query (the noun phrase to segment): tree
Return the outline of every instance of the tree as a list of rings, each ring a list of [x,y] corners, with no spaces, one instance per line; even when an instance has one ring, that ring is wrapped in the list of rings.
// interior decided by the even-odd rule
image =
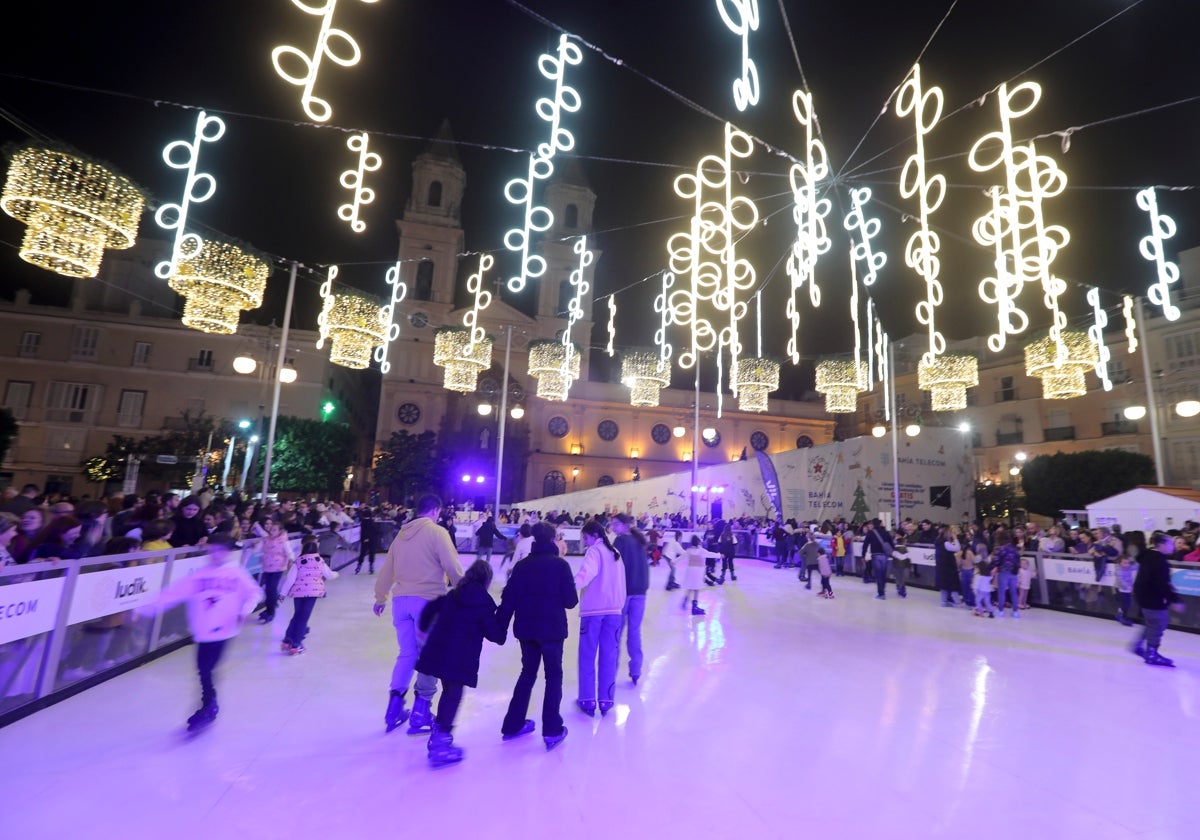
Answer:
[[[5,459],[9,450],[19,434],[19,424],[12,412],[9,408],[0,408],[0,463]]]
[[[1015,494],[1010,484],[1005,483],[976,483],[975,490],[976,513],[980,522],[989,519],[1007,519],[1011,516],[1016,503]]]
[[[1143,484],[1154,484],[1156,479],[1153,460],[1147,455],[1119,450],[1091,450],[1077,453],[1057,453],[1051,456],[1038,456],[1027,463],[1022,473],[1022,484],[1028,510],[1044,516],[1058,517],[1062,511],[1083,509],[1086,505]]]
[[[131,457],[139,457],[141,462],[139,475],[161,482],[168,487],[189,485],[198,465],[203,466],[203,456],[207,450],[213,458],[211,447],[223,451],[232,433],[231,425],[200,413],[193,415],[186,411],[181,414],[178,428],[155,435],[139,438],[115,435],[103,454],[85,459],[81,472],[92,482],[112,481],[126,474]],[[210,468],[221,460],[219,455],[210,463],[209,484],[218,480],[221,472]],[[175,463],[159,463],[158,456],[175,457]]]
[[[444,475],[438,454],[436,434],[430,430],[413,435],[406,430],[394,431],[374,461],[374,484],[387,489],[390,500],[394,502],[403,502],[411,495],[424,490],[442,487]]]
[[[280,417],[277,422],[272,458],[269,490],[276,491],[334,493],[342,490],[347,471],[354,461],[355,434],[347,424],[304,419],[293,417]],[[256,459],[257,484],[261,485],[265,457]]]
[[[865,499],[865,494],[860,480],[857,484],[854,494],[854,498],[850,510],[854,512],[854,516],[851,521],[851,524],[861,524],[867,521],[866,515],[869,511],[869,507]]]

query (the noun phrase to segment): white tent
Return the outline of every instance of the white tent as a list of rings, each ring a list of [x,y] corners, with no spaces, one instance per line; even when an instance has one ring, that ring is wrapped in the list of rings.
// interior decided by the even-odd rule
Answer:
[[[1143,485],[1087,505],[1089,525],[1093,527],[1117,524],[1125,531],[1141,530],[1148,534],[1156,530],[1181,529],[1188,520],[1200,521],[1200,491],[1184,488]]]

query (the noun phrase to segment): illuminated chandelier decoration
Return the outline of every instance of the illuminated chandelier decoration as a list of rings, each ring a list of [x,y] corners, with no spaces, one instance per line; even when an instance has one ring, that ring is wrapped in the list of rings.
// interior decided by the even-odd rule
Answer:
[[[1066,325],[1066,317],[1059,307],[1059,299],[1066,290],[1066,283],[1052,274],[1051,265],[1060,250],[1069,242],[1069,233],[1064,226],[1045,224],[1043,202],[1064,192],[1067,178],[1052,157],[1038,154],[1032,141],[1019,146],[1014,143],[1011,122],[1030,113],[1040,100],[1041,86],[1030,81],[1010,89],[1002,83],[997,94],[1001,128],[982,136],[969,152],[969,165],[979,173],[1003,166],[1006,180],[989,188],[992,209],[974,222],[973,235],[982,245],[994,247],[994,277],[987,277],[979,284],[979,295],[983,302],[997,304],[999,330],[988,338],[988,346],[994,353],[1003,350],[1007,336],[1020,334],[1028,328],[1029,318],[1016,302],[1026,282],[1041,281],[1044,303],[1051,314],[1050,338],[1059,346],[1060,356],[1066,354],[1059,337]]]
[[[528,351],[528,374],[538,379],[537,396],[550,401],[566,401],[571,385],[579,378],[581,369],[581,355],[578,347],[571,347],[570,351],[558,340],[536,340],[529,343]]]
[[[366,369],[369,365],[375,348],[386,343],[389,329],[385,307],[363,296],[349,293],[333,294],[333,282],[338,274],[338,266],[330,266],[327,278],[319,290],[324,304],[318,318],[319,338],[315,347],[322,349],[326,340],[330,341],[330,363],[354,369]]]
[[[448,327],[435,330],[434,364],[444,368],[444,389],[467,393],[476,390],[478,373],[491,367],[493,343],[491,337],[486,336],[480,341],[473,341],[470,330],[457,327]]]
[[[562,342],[564,349],[564,376],[569,373],[575,348],[572,338],[574,325],[584,317],[584,297],[590,290],[590,284],[586,278],[586,269],[594,260],[594,256],[587,246],[587,236],[581,236],[574,242],[573,251],[579,258],[578,266],[570,272],[568,280],[573,292],[567,308],[568,324],[562,335]]]
[[[1111,354],[1104,340],[1103,333],[1108,324],[1108,316],[1100,304],[1100,288],[1093,287],[1086,293],[1086,299],[1093,309],[1093,323],[1087,330],[1089,337],[1096,347],[1097,353],[1097,360],[1095,371],[1105,391],[1110,391],[1114,388],[1108,370],[1108,365],[1111,359]]]
[[[738,360],[736,376],[739,384],[738,402],[740,411],[764,413],[768,408],[768,395],[779,388],[780,364],[772,359],[757,357],[743,357]]]
[[[195,255],[179,263],[167,284],[186,299],[181,323],[188,327],[207,333],[232,334],[236,332],[242,311],[261,307],[266,283],[270,273],[270,265],[263,259],[235,244],[209,240],[202,243]]]
[[[799,304],[797,299],[803,286],[807,283],[811,305],[818,308],[820,301],[820,290],[816,283],[815,268],[818,258],[830,249],[831,241],[827,234],[825,218],[831,211],[830,199],[817,199],[817,183],[829,175],[827,152],[823,144],[814,134],[816,123],[811,94],[798,90],[793,93],[793,110],[797,120],[805,127],[806,143],[805,163],[795,163],[790,167],[789,177],[794,202],[793,219],[797,227],[797,235],[786,264],[786,270],[791,282],[791,290],[785,310],[792,327],[787,349],[793,364],[799,364]]]
[[[866,366],[862,362],[851,359],[827,359],[818,361],[816,367],[815,390],[825,395],[825,410],[830,413],[852,413],[857,410],[857,401],[858,393],[866,388]]]
[[[1174,263],[1165,259],[1164,241],[1174,236],[1177,230],[1174,220],[1170,217],[1159,213],[1155,188],[1151,187],[1138,192],[1136,198],[1138,205],[1149,214],[1151,233],[1142,239],[1139,247],[1143,257],[1156,264],[1157,274],[1157,281],[1148,288],[1148,297],[1151,302],[1161,307],[1164,317],[1170,321],[1178,320],[1181,313],[1179,308],[1170,300],[1170,286],[1179,281],[1180,273],[1178,266]]]
[[[1099,361],[1097,346],[1086,332],[1070,330],[1060,332],[1058,341],[1048,335],[1025,346],[1025,362],[1027,376],[1042,378],[1043,399],[1066,399],[1087,394],[1085,375],[1087,370],[1094,369]]]
[[[659,405],[660,397],[660,389],[669,385],[670,377],[669,366],[664,363],[659,353],[647,350],[634,350],[625,354],[621,366],[621,382],[631,389],[631,405],[639,407],[654,407]]]
[[[184,233],[191,204],[206,202],[216,191],[216,180],[211,174],[196,171],[201,143],[218,141],[225,133],[225,124],[219,117],[211,117],[202,111],[198,115],[194,137],[191,143],[181,140],[170,143],[163,149],[163,159],[170,168],[187,170],[182,202],[178,204],[167,203],[160,206],[155,213],[156,223],[165,230],[175,230],[171,259],[156,264],[155,273],[160,278],[166,280],[175,275],[181,263],[195,260],[201,253],[204,241],[195,233]]]
[[[742,64],[741,77],[733,82],[732,88],[735,104],[739,111],[745,111],[747,107],[757,105],[759,98],[759,80],[756,66],[749,54],[749,35],[751,31],[756,31],[759,24],[758,0],[716,0],[716,6],[723,22],[742,41]]]
[[[930,360],[923,356],[918,363],[918,388],[930,391],[931,411],[958,411],[967,408],[967,389],[979,385],[978,358],[969,354],[944,353]]]
[[[99,164],[61,150],[29,147],[18,151],[13,155],[0,201],[0,209],[27,226],[19,254],[21,259],[39,267],[70,277],[96,277],[105,248],[126,249],[134,244],[145,199],[136,185]]]
[[[473,295],[473,306],[463,315],[463,323],[470,335],[470,342],[475,343],[483,341],[486,336],[485,331],[479,323],[479,315],[490,306],[493,297],[491,292],[483,288],[483,276],[494,266],[494,257],[489,254],[481,254],[478,271],[468,277],[467,288],[469,294]]]
[[[1122,310],[1125,323],[1125,333],[1127,341],[1127,351],[1130,355],[1137,351],[1138,344],[1136,322],[1133,311],[1134,309],[1134,301],[1132,296],[1128,295],[1123,295]]]
[[[401,262],[397,261],[395,265],[389,268],[385,275],[385,281],[390,288],[389,301],[382,309],[382,317],[387,326],[384,343],[374,349],[374,360],[379,363],[381,374],[387,375],[391,369],[391,364],[388,358],[388,350],[391,344],[400,336],[400,325],[396,317],[398,304],[402,302],[406,296],[407,290],[407,285],[401,281]]]
[[[351,202],[340,206],[338,210],[339,218],[349,223],[352,230],[358,234],[366,230],[366,224],[359,216],[360,206],[372,203],[375,197],[374,189],[364,186],[364,176],[366,172],[378,171],[382,165],[382,158],[376,153],[368,150],[368,136],[365,132],[348,137],[347,144],[349,150],[360,153],[357,168],[344,171],[340,177],[340,186],[353,192],[353,198]]]
[[[575,142],[573,134],[560,124],[563,113],[575,113],[581,108],[581,98],[577,90],[564,83],[566,65],[580,65],[583,57],[580,47],[563,34],[559,40],[557,55],[541,54],[538,63],[539,71],[556,86],[553,98],[539,98],[534,106],[538,116],[550,124],[549,141],[540,144],[530,156],[526,178],[509,180],[504,189],[505,198],[512,204],[524,207],[523,227],[508,230],[503,238],[506,248],[521,255],[519,272],[507,280],[507,288],[514,293],[522,292],[530,279],[540,278],[548,266],[542,256],[530,253],[533,235],[548,230],[553,223],[553,215],[547,207],[535,203],[535,183],[549,179],[553,172],[553,158],[558,151],[571,151]]]
[[[322,5],[314,6],[305,0],[292,0],[293,4],[306,14],[322,16],[321,26],[315,47],[311,56],[292,46],[278,46],[271,52],[272,61],[277,74],[288,83],[302,87],[301,104],[308,117],[317,122],[326,122],[331,118],[332,110],[328,101],[315,96],[313,90],[322,60],[327,57],[336,64],[343,67],[349,67],[357,64],[361,58],[360,48],[352,36],[343,30],[332,27],[332,21],[338,0],[326,0]],[[291,75],[283,66],[284,57],[298,61],[303,73]],[[361,0],[365,3],[372,4],[378,0]]]
[[[881,251],[874,251],[871,243],[881,232],[881,221],[877,218],[866,218],[865,207],[873,195],[868,187],[853,188],[850,193],[852,208],[843,221],[846,231],[858,233],[858,241],[853,244],[851,252],[851,261],[863,261],[866,273],[862,277],[863,286],[871,286],[878,277],[878,272],[886,264],[887,254]]]

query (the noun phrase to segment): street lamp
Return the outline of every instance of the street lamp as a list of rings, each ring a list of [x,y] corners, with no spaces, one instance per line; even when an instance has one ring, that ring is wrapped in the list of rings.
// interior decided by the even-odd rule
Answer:
[[[576,489],[577,478],[581,471],[579,467],[577,466],[571,468],[572,480],[572,492]]]

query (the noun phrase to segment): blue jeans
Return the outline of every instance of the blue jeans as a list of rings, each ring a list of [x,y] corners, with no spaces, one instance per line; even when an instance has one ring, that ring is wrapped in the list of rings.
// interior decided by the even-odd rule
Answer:
[[[1158,610],[1142,608],[1142,614],[1144,622],[1144,626],[1141,638],[1147,648],[1156,651],[1161,642],[1162,636],[1169,623],[1169,615],[1167,609]]]
[[[965,603],[972,608],[976,606],[973,587],[974,569],[960,570],[961,586],[961,590]]]
[[[888,570],[888,557],[884,554],[878,554],[872,553],[871,558],[872,568],[876,583],[878,595],[885,595]]]
[[[583,700],[595,700],[610,703],[615,699],[615,683],[620,644],[620,637],[623,618],[621,614],[581,616],[578,649],[578,699]],[[599,674],[597,683],[597,653],[599,665]]]
[[[1018,574],[1000,569],[998,576],[996,603],[996,609],[1001,612],[1005,610],[1006,594],[1011,598],[1011,608],[1015,617],[1018,613],[1019,608],[1018,593]]]
[[[629,658],[629,674],[631,678],[637,678],[641,676],[643,656],[641,630],[645,609],[646,595],[627,595],[622,614],[623,622],[618,634],[618,647],[621,634],[627,632],[627,647]]]
[[[283,638],[283,642],[295,646],[301,646],[309,631],[308,625],[317,597],[299,597],[293,598],[293,615]]]
[[[419,631],[419,620],[421,612],[429,601],[417,596],[401,596],[393,598],[392,611],[399,652],[394,667],[390,686],[393,691],[406,692],[412,679],[419,652],[425,641],[427,635]],[[437,678],[418,672],[416,676],[415,695],[431,701],[437,690]]]

